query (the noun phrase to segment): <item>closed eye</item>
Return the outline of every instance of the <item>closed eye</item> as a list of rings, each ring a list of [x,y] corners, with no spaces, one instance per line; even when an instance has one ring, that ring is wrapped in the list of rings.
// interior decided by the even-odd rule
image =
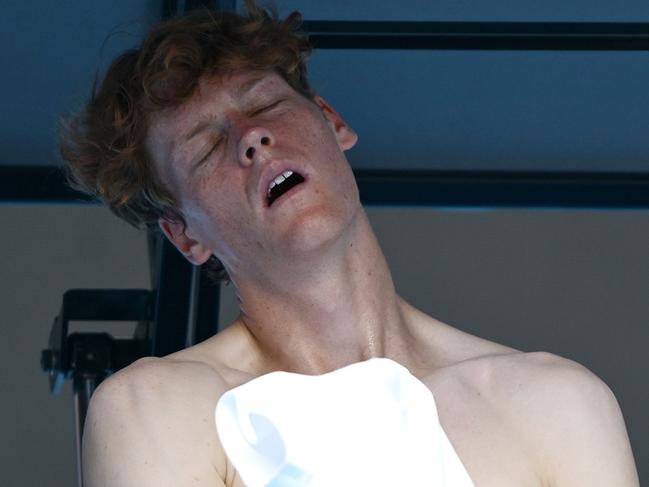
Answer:
[[[249,116],[255,116],[270,110],[274,108],[285,100],[281,99],[274,102],[269,105],[264,106],[251,112]]]
[[[199,165],[206,161],[209,157],[218,147],[220,145],[221,139],[218,139],[210,149],[196,164],[197,167]]]

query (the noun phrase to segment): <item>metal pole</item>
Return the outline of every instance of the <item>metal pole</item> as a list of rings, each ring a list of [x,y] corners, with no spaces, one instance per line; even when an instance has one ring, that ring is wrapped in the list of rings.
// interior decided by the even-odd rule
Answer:
[[[89,403],[96,386],[97,378],[96,374],[77,374],[74,378],[74,402],[76,435],[75,433],[76,443],[77,482],[78,487],[83,487],[82,458],[82,441],[83,431]]]
[[[355,49],[456,50],[500,50],[617,51],[643,51],[649,49],[649,23],[502,22],[412,22],[390,21],[305,21],[302,26],[315,48]]]

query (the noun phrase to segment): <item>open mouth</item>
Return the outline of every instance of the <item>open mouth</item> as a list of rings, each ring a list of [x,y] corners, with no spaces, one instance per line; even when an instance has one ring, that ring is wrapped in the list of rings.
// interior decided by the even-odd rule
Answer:
[[[270,207],[275,201],[294,187],[304,182],[305,181],[304,177],[297,173],[290,170],[287,170],[272,181],[269,186],[266,199],[267,206]]]

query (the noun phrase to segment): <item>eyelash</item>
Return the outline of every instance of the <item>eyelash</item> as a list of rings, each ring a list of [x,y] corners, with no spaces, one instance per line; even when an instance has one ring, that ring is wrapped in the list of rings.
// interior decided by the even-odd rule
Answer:
[[[284,101],[283,99],[280,99],[270,104],[256,110],[252,112],[252,116],[257,115],[272,109],[273,108]]]
[[[217,149],[220,144],[221,141],[219,139],[211,148],[206,155],[199,160],[197,164],[198,165],[199,165],[206,161],[213,152]]]

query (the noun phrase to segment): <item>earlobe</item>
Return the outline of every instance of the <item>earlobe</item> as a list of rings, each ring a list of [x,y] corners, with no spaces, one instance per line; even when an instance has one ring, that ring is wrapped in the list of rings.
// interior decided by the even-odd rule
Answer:
[[[167,238],[183,255],[188,261],[195,265],[201,265],[207,261],[211,256],[212,252],[200,242],[190,237],[186,234],[186,226],[181,222],[169,220],[161,217],[158,221],[160,229]]]
[[[338,141],[339,148],[344,151],[352,148],[356,144],[358,137],[356,133],[343,119],[322,97],[316,96],[314,100],[331,126]]]

